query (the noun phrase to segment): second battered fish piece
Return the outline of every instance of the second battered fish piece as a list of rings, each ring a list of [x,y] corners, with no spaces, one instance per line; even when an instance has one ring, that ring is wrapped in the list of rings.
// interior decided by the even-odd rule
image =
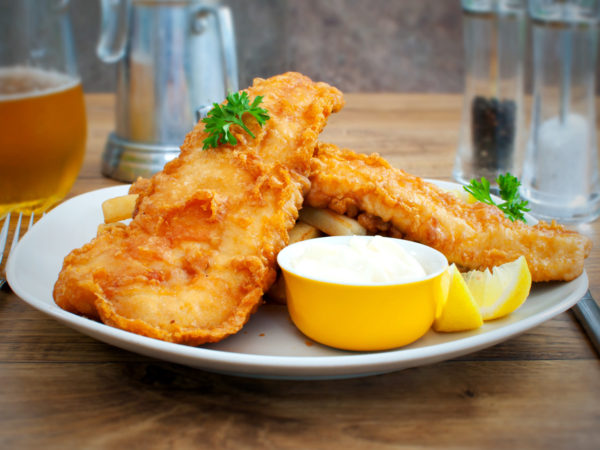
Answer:
[[[257,79],[248,91],[250,98],[264,96],[262,104],[271,117],[262,128],[251,118],[246,121],[256,139],[232,126],[239,143],[202,151],[202,142],[206,136],[202,122],[186,137],[179,157],[167,164],[161,173],[133,185],[131,191],[139,194],[133,219],[129,225],[119,224],[100,227],[97,238],[67,256],[54,289],[54,299],[59,306],[69,311],[100,320],[109,325],[158,339],[193,345],[218,341],[240,330],[261,302],[263,292],[274,282],[276,254],[288,243],[288,232],[293,226],[308,185],[307,177],[317,138],[329,115],[343,107],[342,94],[336,89],[323,83],[315,83],[298,73],[288,73],[265,80]]]
[[[591,240],[558,224],[541,222],[532,227],[520,221],[510,222],[498,208],[480,202],[470,203],[461,200],[457,196],[419,178],[393,167],[377,154],[365,155],[320,142],[312,162],[311,189],[306,198],[305,203],[314,207],[327,207],[339,213],[358,217],[360,223],[370,231],[402,237],[428,245],[442,252],[449,260],[466,269],[484,269],[510,262],[522,255],[526,258],[533,281],[572,280],[582,273],[585,259],[591,250]]]

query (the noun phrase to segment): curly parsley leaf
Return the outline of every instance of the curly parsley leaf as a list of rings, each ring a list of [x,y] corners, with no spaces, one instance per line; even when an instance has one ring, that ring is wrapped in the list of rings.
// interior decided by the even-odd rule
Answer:
[[[209,136],[203,140],[203,149],[214,148],[222,144],[226,144],[237,145],[237,140],[230,129],[233,124],[237,125],[245,131],[253,138],[256,138],[244,122],[244,114],[250,114],[258,123],[262,127],[270,117],[266,109],[260,107],[263,97],[258,95],[251,103],[247,92],[236,93],[231,93],[226,97],[227,103],[222,105],[214,103],[213,108],[202,121],[205,125],[205,130]]]
[[[502,203],[496,203],[491,196],[490,191],[490,182],[483,176],[479,182],[475,179],[471,180],[470,184],[463,188],[474,197],[478,201],[491,205],[497,206],[511,221],[519,220],[526,222],[524,213],[530,210],[527,206],[528,202],[519,197],[518,189],[521,184],[517,178],[509,173],[503,175],[499,175],[496,181],[499,188],[499,194],[503,201]]]

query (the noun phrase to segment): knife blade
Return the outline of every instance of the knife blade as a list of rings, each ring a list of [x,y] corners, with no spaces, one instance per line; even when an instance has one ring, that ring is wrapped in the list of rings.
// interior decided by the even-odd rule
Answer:
[[[593,298],[589,289],[584,296],[571,308],[577,320],[581,325],[594,347],[600,357],[600,308]]]

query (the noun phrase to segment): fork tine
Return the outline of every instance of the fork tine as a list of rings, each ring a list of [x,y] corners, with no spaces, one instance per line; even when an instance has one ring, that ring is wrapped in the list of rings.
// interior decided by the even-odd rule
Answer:
[[[9,213],[8,213],[5,218],[4,224],[0,233],[0,263],[2,262],[8,234],[9,227],[11,214]]]
[[[31,228],[34,222],[34,218],[35,214],[32,212],[30,216],[30,219],[28,225],[27,230],[28,232]]]
[[[13,236],[13,238],[10,249],[10,252],[12,252],[16,246],[19,240],[20,234],[21,220],[22,222],[23,212],[19,213],[19,214],[15,230]]]

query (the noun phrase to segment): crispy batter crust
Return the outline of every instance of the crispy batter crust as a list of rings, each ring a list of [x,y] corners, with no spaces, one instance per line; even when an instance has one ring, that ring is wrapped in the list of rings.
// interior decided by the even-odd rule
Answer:
[[[591,240],[558,224],[541,222],[534,226],[529,226],[519,221],[511,222],[498,208],[477,202],[470,204],[434,185],[393,167],[377,154],[365,155],[320,142],[312,160],[311,189],[305,200],[308,205],[315,207],[327,207],[339,213],[357,216],[360,223],[372,232],[380,232],[399,236],[434,247],[446,255],[449,260],[466,269],[482,269],[513,261],[523,254],[526,258],[534,281],[571,280],[580,275],[591,248]]]
[[[298,73],[287,73],[267,80],[257,79],[248,91],[251,98],[263,94],[263,105],[272,117],[262,129],[253,120],[248,124],[257,139],[234,129],[239,143],[234,147],[224,145],[216,149],[202,150],[202,141],[206,136],[201,123],[186,137],[180,156],[149,180],[138,180],[130,190],[139,194],[133,221],[128,225],[118,224],[100,227],[96,238],[67,256],[54,289],[54,299],[59,306],[69,311],[97,319],[115,327],[163,340],[193,345],[218,341],[238,331],[260,304],[263,292],[274,282],[276,254],[285,246],[303,200],[302,192],[307,190],[310,164],[317,138],[329,115],[342,107],[343,101],[340,91],[323,83],[314,83]]]

